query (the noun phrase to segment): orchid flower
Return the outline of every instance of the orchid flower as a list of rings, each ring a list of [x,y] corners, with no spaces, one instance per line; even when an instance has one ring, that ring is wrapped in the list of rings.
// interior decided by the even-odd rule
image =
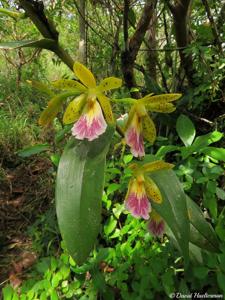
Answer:
[[[129,166],[132,171],[132,177],[129,183],[127,194],[125,200],[125,208],[130,211],[133,216],[137,218],[140,217],[144,219],[149,219],[149,214],[151,211],[151,201],[158,203],[162,203],[162,196],[160,191],[158,187],[154,181],[149,177],[149,173],[153,172],[158,170],[169,169],[173,168],[173,165],[162,161],[154,161],[156,162],[147,163],[143,165],[139,165],[134,163]]]
[[[156,129],[154,123],[147,112],[154,112],[169,113],[173,112],[176,108],[171,102],[176,100],[181,97],[181,94],[172,94],[154,95],[150,94],[140,99],[127,98],[115,100],[117,102],[132,104],[132,106],[128,115],[128,119],[125,128],[125,139],[127,144],[131,149],[131,153],[136,157],[142,157],[145,155],[144,146],[144,138],[152,144],[153,144],[156,138]]]
[[[147,225],[148,230],[155,236],[162,236],[165,230],[165,223],[161,216],[154,210],[152,210],[150,214],[150,219]]]
[[[109,98],[105,96],[104,92],[118,88],[122,85],[122,80],[114,77],[109,77],[102,80],[98,86],[96,84],[96,80],[92,72],[79,62],[75,62],[73,68],[75,76],[79,79],[80,82],[73,80],[63,79],[52,82],[52,86],[57,89],[63,91],[63,93],[55,96],[51,99],[46,109],[42,114],[40,118],[39,123],[44,125],[49,123],[49,119],[53,119],[60,109],[64,100],[69,97],[76,96],[68,105],[64,114],[63,119],[64,124],[74,124],[71,130],[74,137],[81,140],[87,138],[90,142],[105,132],[107,124],[114,124],[114,120]]]

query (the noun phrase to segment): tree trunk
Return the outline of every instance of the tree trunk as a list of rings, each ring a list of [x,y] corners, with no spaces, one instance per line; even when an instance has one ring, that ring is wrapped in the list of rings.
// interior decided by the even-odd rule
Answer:
[[[185,54],[185,49],[189,44],[190,43],[189,36],[189,26],[188,26],[191,9],[192,0],[179,0],[181,1],[177,1],[175,5],[171,5],[167,0],[167,3],[171,12],[173,16],[174,23],[175,35],[177,46],[179,49],[179,53],[181,61],[181,65],[185,71],[186,76],[189,84],[191,86],[195,86],[196,84],[194,78],[195,71],[193,65],[192,55],[190,54]]]
[[[121,60],[122,70],[124,78],[126,85],[129,89],[136,87],[136,82],[134,74],[134,64],[139,50],[149,25],[151,19],[154,12],[155,6],[157,0],[146,0],[143,10],[135,31],[133,35],[129,41],[128,32],[128,20],[129,4],[129,0],[124,0],[124,39],[125,49],[121,55]],[[140,98],[140,93],[136,92],[132,93],[132,97]]]

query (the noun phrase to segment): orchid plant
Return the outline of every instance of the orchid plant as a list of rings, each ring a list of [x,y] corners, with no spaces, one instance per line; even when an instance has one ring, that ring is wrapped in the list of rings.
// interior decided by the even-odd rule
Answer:
[[[171,113],[176,109],[172,102],[180,98],[182,94],[171,94],[157,95],[149,94],[140,99],[127,98],[121,99],[111,99],[106,96],[105,92],[121,87],[122,83],[121,79],[114,77],[109,77],[104,79],[97,85],[96,80],[92,72],[79,62],[75,62],[73,69],[76,80],[61,79],[51,83],[51,88],[39,83],[31,83],[35,86],[45,91],[48,95],[52,97],[47,107],[42,113],[39,120],[40,125],[46,125],[51,122],[62,108],[64,102],[67,98],[71,100],[65,110],[63,117],[63,124],[72,124],[71,133],[75,139],[92,141],[99,138],[106,131],[107,125],[116,125],[110,101],[131,105],[127,121],[123,129],[126,143],[129,146],[134,157],[142,157],[145,155],[144,144],[144,138],[151,144],[155,143],[156,135],[156,129],[153,121],[148,112]],[[151,178],[151,173],[158,170],[171,169],[174,165],[161,161],[156,161],[149,163],[132,163],[130,167],[132,174],[129,184],[127,194],[125,200],[125,208],[136,218],[142,218],[149,221],[147,228],[155,235],[161,235],[164,230],[164,221],[156,211],[151,208],[151,201],[159,204],[163,201],[161,193],[157,185]],[[56,90],[53,93],[52,89]]]

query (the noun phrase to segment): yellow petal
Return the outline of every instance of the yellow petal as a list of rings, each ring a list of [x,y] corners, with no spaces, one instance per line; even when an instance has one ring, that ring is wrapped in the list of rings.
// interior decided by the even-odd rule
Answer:
[[[173,164],[167,163],[163,161],[159,160],[160,161],[156,161],[144,164],[142,167],[142,168],[144,172],[153,172],[153,171],[169,169],[173,168],[174,166]]]
[[[176,93],[174,94],[168,94],[156,95],[152,96],[152,94],[147,95],[143,98],[140,100],[145,104],[149,103],[149,102],[153,103],[154,101],[154,103],[158,102],[162,103],[171,102],[179,99],[182,95],[183,94]]]
[[[176,110],[176,107],[171,103],[157,103],[159,102],[154,103],[148,102],[150,103],[145,104],[145,106],[148,111],[157,112],[166,113],[170,113]]]
[[[99,93],[97,97],[103,112],[105,118],[108,124],[112,124],[114,123],[114,119],[109,98],[108,98],[104,95],[100,93]]]
[[[47,108],[41,113],[38,123],[43,126],[47,125],[53,121],[53,120],[56,116],[60,110],[62,106],[63,100],[66,99],[61,96],[63,95],[58,95],[54,97],[53,97],[48,104]]]
[[[63,102],[67,97],[71,96],[71,94],[69,93],[63,93],[65,94],[60,94],[52,98],[49,102],[47,107],[41,114],[39,120],[39,124],[43,126],[47,125],[53,121],[53,120],[61,109]]]
[[[103,79],[100,83],[98,87],[101,92],[102,92],[114,89],[121,87],[122,83],[122,80],[118,78],[114,77],[110,77]]]
[[[94,76],[90,70],[85,67],[85,66],[78,62],[75,62],[73,68],[74,72],[76,76],[86,87],[91,88],[95,88],[96,86],[96,81]]]
[[[152,179],[148,177],[145,177],[145,188],[148,198],[149,196],[150,201],[152,201],[159,204],[162,203],[162,196],[160,191],[158,187]]]
[[[85,86],[77,81],[73,80],[61,79],[63,80],[58,80],[51,83],[54,88],[64,90],[76,90],[80,92],[84,92],[88,89]]]
[[[83,108],[85,104],[86,96],[83,94],[77,97],[72,101],[71,101],[67,107],[63,117],[63,123],[66,124],[70,124],[75,122],[80,116],[82,112]]]
[[[41,92],[45,93],[46,94],[51,97],[55,96],[54,95],[53,91],[49,88],[49,85],[43,83],[38,81],[28,80],[27,79],[27,83],[28,83]]]
[[[156,129],[154,123],[150,117],[148,116],[150,115],[146,115],[142,117],[142,124],[143,134],[144,138],[152,144],[155,142],[156,136]]]

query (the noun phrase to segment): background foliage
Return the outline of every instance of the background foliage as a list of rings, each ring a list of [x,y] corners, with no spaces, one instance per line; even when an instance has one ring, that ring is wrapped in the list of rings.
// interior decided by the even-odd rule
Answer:
[[[224,26],[225,5],[224,1],[130,1],[100,1],[44,0],[44,15],[49,21],[49,30],[45,35],[32,23],[32,18],[24,17],[24,1],[0,1],[0,37],[1,41],[0,72],[0,212],[1,285],[4,299],[166,299],[171,293],[178,292],[185,294],[195,292],[225,295],[225,267],[224,166],[225,157],[224,146],[224,73],[225,69],[224,46],[225,35]],[[169,232],[162,238],[154,238],[146,229],[146,223],[133,218],[125,211],[123,203],[130,175],[128,165],[133,159],[128,150],[115,146],[121,139],[116,133],[108,155],[103,201],[101,230],[95,249],[85,264],[78,266],[68,254],[60,238],[55,213],[53,191],[57,166],[69,132],[68,127],[63,127],[60,114],[51,126],[44,129],[37,125],[38,117],[47,103],[43,94],[30,87],[26,80],[38,80],[47,82],[61,78],[73,78],[70,68],[70,55],[72,60],[84,61],[99,79],[113,75],[124,78],[124,87],[112,94],[116,98],[135,97],[149,93],[180,92],[184,95],[171,115],[153,114],[157,127],[158,138],[153,147],[146,144],[146,153],[175,164],[175,171],[186,193],[200,206],[205,218],[213,227],[219,241],[220,254],[201,250],[192,244],[190,248],[191,266],[184,272],[184,261]],[[37,48],[19,48],[7,50],[15,46],[3,43],[14,41],[36,41],[46,37],[57,41],[58,37],[55,30],[59,32],[59,44],[70,53],[66,54],[57,46],[50,51]],[[125,113],[125,108],[114,104],[114,110],[118,118]],[[4,9],[23,14],[11,17],[5,13]],[[39,15],[42,11],[41,1],[30,1],[30,3],[39,3]]]

